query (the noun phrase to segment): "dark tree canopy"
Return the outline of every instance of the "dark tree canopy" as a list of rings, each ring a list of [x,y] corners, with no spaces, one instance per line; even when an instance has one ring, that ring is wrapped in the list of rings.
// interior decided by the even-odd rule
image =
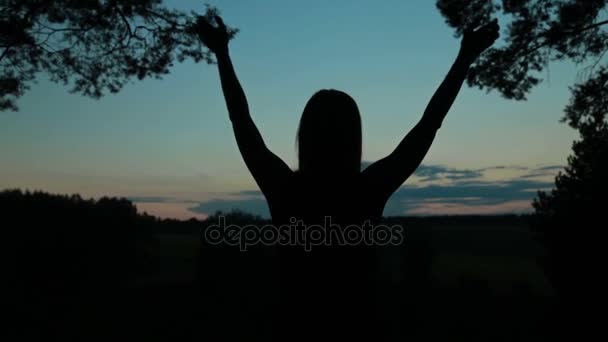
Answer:
[[[70,91],[99,99],[105,92],[117,93],[130,79],[159,78],[168,73],[175,60],[181,62],[187,59],[212,63],[212,55],[202,44],[194,28],[200,16],[194,12],[188,13],[163,7],[162,0],[2,0],[0,7],[0,110],[17,110],[16,100],[26,92],[42,71],[48,73],[52,81],[72,86]],[[203,18],[209,20],[218,12],[215,8],[207,6]],[[236,33],[236,29],[230,29],[231,37]]]
[[[555,325],[556,337],[579,341],[583,333],[597,332],[601,326],[595,322],[590,308],[604,290],[600,285],[604,245],[601,232],[605,225],[605,197],[608,191],[608,61],[604,56],[608,49],[607,0],[437,0],[437,7],[444,16],[448,25],[455,28],[457,37],[466,30],[499,16],[506,29],[504,45],[489,50],[474,64],[467,84],[489,90],[496,90],[509,99],[524,100],[533,87],[542,81],[540,75],[552,61],[567,60],[579,64],[588,76],[583,82],[571,88],[572,97],[561,120],[578,131],[581,136],[573,144],[566,168],[555,179],[555,188],[549,192],[539,192],[533,203],[535,211],[535,228],[546,249],[543,266],[558,295],[560,308],[551,319],[558,321]]]
[[[446,23],[455,29],[457,37],[465,31],[498,16],[507,20],[504,45],[489,49],[473,66],[468,78],[468,84],[489,90],[495,89],[508,99],[524,100],[531,89],[541,81],[541,72],[545,70],[550,62],[558,60],[570,60],[576,63],[591,63],[590,75],[598,65],[607,64],[603,57],[608,48],[608,39],[606,11],[608,1],[604,0],[437,0],[437,7],[446,19]]]
[[[563,227],[566,221],[569,225],[574,221],[598,219],[604,214],[600,207],[608,189],[608,132],[608,72],[607,68],[601,68],[597,75],[584,84],[572,88],[573,97],[565,110],[566,115],[562,120],[580,132],[580,139],[573,143],[573,153],[568,159],[568,164],[563,172],[556,177],[556,188],[549,193],[540,192],[534,203],[537,215],[551,223],[552,227],[548,233],[549,244],[558,243],[554,238],[559,234],[558,227]],[[572,236],[567,238],[563,235],[561,243],[570,244]]]
[[[580,138],[573,143],[572,152],[564,171],[559,173],[555,180],[555,188],[549,192],[539,192],[533,204],[536,211],[537,222],[534,228],[539,232],[547,253],[543,261],[544,268],[555,289],[560,296],[561,309],[557,315],[557,320],[562,320],[557,334],[570,333],[579,339],[581,331],[598,332],[603,323],[594,321],[593,314],[601,308],[596,305],[597,310],[590,309],[603,291],[601,270],[606,266],[602,263],[605,246],[602,231],[605,227],[606,196],[608,192],[608,126],[607,118],[608,110],[608,69],[602,68],[589,81],[572,89],[573,96],[565,111],[564,121],[580,132]]]

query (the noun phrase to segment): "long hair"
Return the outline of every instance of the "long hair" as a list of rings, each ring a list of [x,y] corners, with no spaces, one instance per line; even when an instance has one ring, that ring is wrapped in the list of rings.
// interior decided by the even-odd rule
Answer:
[[[299,172],[305,174],[351,174],[360,172],[362,148],[362,133],[360,112],[354,99],[344,92],[332,89],[324,89],[315,93],[307,103],[301,117],[297,133],[296,140],[299,168]]]

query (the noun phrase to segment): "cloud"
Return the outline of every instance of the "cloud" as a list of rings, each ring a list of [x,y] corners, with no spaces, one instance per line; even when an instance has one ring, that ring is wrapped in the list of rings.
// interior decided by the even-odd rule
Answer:
[[[519,177],[525,179],[534,178],[540,178],[555,177],[559,171],[563,171],[566,166],[560,165],[549,165],[551,166],[538,167],[534,169],[531,169],[529,173],[528,173]]]
[[[449,180],[458,180],[475,179],[479,178],[483,176],[482,170],[457,169],[453,168],[449,168],[444,166],[438,165],[420,165],[414,174],[417,177],[421,177],[420,182],[425,182],[436,181],[445,178]]]
[[[498,166],[494,166],[477,169],[480,171],[499,170],[514,170],[525,171],[531,169],[528,167],[523,166],[519,166],[509,165],[511,166],[504,165],[500,165]]]
[[[563,165],[551,165],[547,166],[536,168],[537,171],[552,171],[564,169],[566,167]]]
[[[530,211],[531,207],[531,202],[526,200],[522,200],[518,201],[511,201],[495,204],[477,204],[473,205],[464,203],[452,203],[448,202],[432,203],[426,203],[410,209],[407,211],[407,215],[415,216],[420,215],[424,216],[435,215],[440,212],[443,215],[488,215],[505,213],[525,213]]]
[[[518,203],[527,209],[538,190],[543,190],[553,187],[553,182],[534,181],[523,179],[517,179],[498,182],[460,182],[448,185],[429,185],[416,187],[410,186],[404,186],[394,193],[388,201],[384,211],[384,216],[393,216],[422,213],[446,214],[449,212],[442,212],[440,208],[448,208],[449,206],[466,209],[467,213],[473,213],[476,206],[481,213],[487,213],[488,209],[494,207],[494,213],[506,213],[515,211],[511,204]]]
[[[470,181],[447,185],[404,186],[394,193],[385,206],[384,215],[389,216],[428,214],[470,214],[474,213],[483,214],[492,214],[518,212],[529,210],[536,191],[551,188],[554,183],[521,179],[501,182],[474,182]],[[237,209],[266,218],[270,217],[268,206],[260,191],[244,191],[239,193],[230,195],[231,199],[214,199],[199,204],[188,210],[203,214],[211,214],[219,210],[226,211]]]
[[[461,169],[438,165],[421,165],[415,173],[418,182],[409,182],[394,193],[385,205],[384,216],[411,215],[454,214],[494,214],[519,212],[531,210],[531,203],[538,190],[545,190],[554,187],[553,176],[564,166],[554,165],[537,167],[511,166],[502,165],[476,169]],[[270,216],[268,205],[260,190],[246,190],[238,192],[222,194],[216,198],[201,202],[191,202],[188,209],[191,213],[202,214],[212,214],[218,211],[229,211],[236,209],[267,218]],[[137,201],[143,202],[172,203],[173,199],[161,197],[136,197]],[[510,179],[491,180],[486,173],[496,171],[513,175]],[[361,166],[366,167],[372,163],[366,160]]]
[[[563,166],[557,165],[553,165],[533,168],[531,167],[511,165],[510,166],[504,165],[493,166],[475,169],[464,169],[452,168],[441,165],[426,165],[422,164],[414,173],[414,177],[418,177],[420,182],[433,182],[441,180],[450,181],[482,180],[485,175],[489,172],[498,170],[505,171],[510,171],[513,173],[518,173],[517,177],[528,178],[554,176],[558,170],[563,169]]]
[[[242,196],[259,197],[263,196],[262,192],[258,190],[245,190],[237,193],[237,195]]]

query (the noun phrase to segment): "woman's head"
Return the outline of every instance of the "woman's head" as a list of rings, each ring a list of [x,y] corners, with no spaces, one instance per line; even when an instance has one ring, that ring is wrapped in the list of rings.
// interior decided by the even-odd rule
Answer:
[[[355,173],[360,171],[362,147],[362,134],[360,114],[356,103],[347,93],[332,89],[324,89],[317,92],[311,97],[304,109],[299,126],[296,139],[298,155],[299,171],[306,173],[336,173],[340,174],[349,173]]]

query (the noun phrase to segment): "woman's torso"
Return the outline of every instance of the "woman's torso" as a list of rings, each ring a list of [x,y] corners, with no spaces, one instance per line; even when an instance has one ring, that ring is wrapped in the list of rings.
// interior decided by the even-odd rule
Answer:
[[[293,225],[289,232],[290,245],[283,240],[278,247],[278,320],[284,331],[299,330],[302,337],[308,333],[311,337],[322,331],[325,335],[354,336],[363,336],[373,329],[375,296],[375,275],[376,257],[375,248],[369,232],[381,217],[385,201],[374,195],[373,185],[366,182],[360,174],[342,177],[333,182],[308,179],[295,172],[292,177],[281,186],[278,194],[268,199],[274,226]],[[297,242],[294,234],[299,234]]]
[[[273,224],[289,224],[292,217],[303,220],[305,224],[321,224],[325,222],[327,217],[331,217],[332,222],[344,225],[353,224],[363,224],[367,219],[373,223],[378,221],[381,217],[385,202],[374,193],[374,186],[359,173],[349,176],[338,177],[334,180],[326,180],[307,177],[295,171],[288,179],[284,181],[277,193],[267,197]]]

